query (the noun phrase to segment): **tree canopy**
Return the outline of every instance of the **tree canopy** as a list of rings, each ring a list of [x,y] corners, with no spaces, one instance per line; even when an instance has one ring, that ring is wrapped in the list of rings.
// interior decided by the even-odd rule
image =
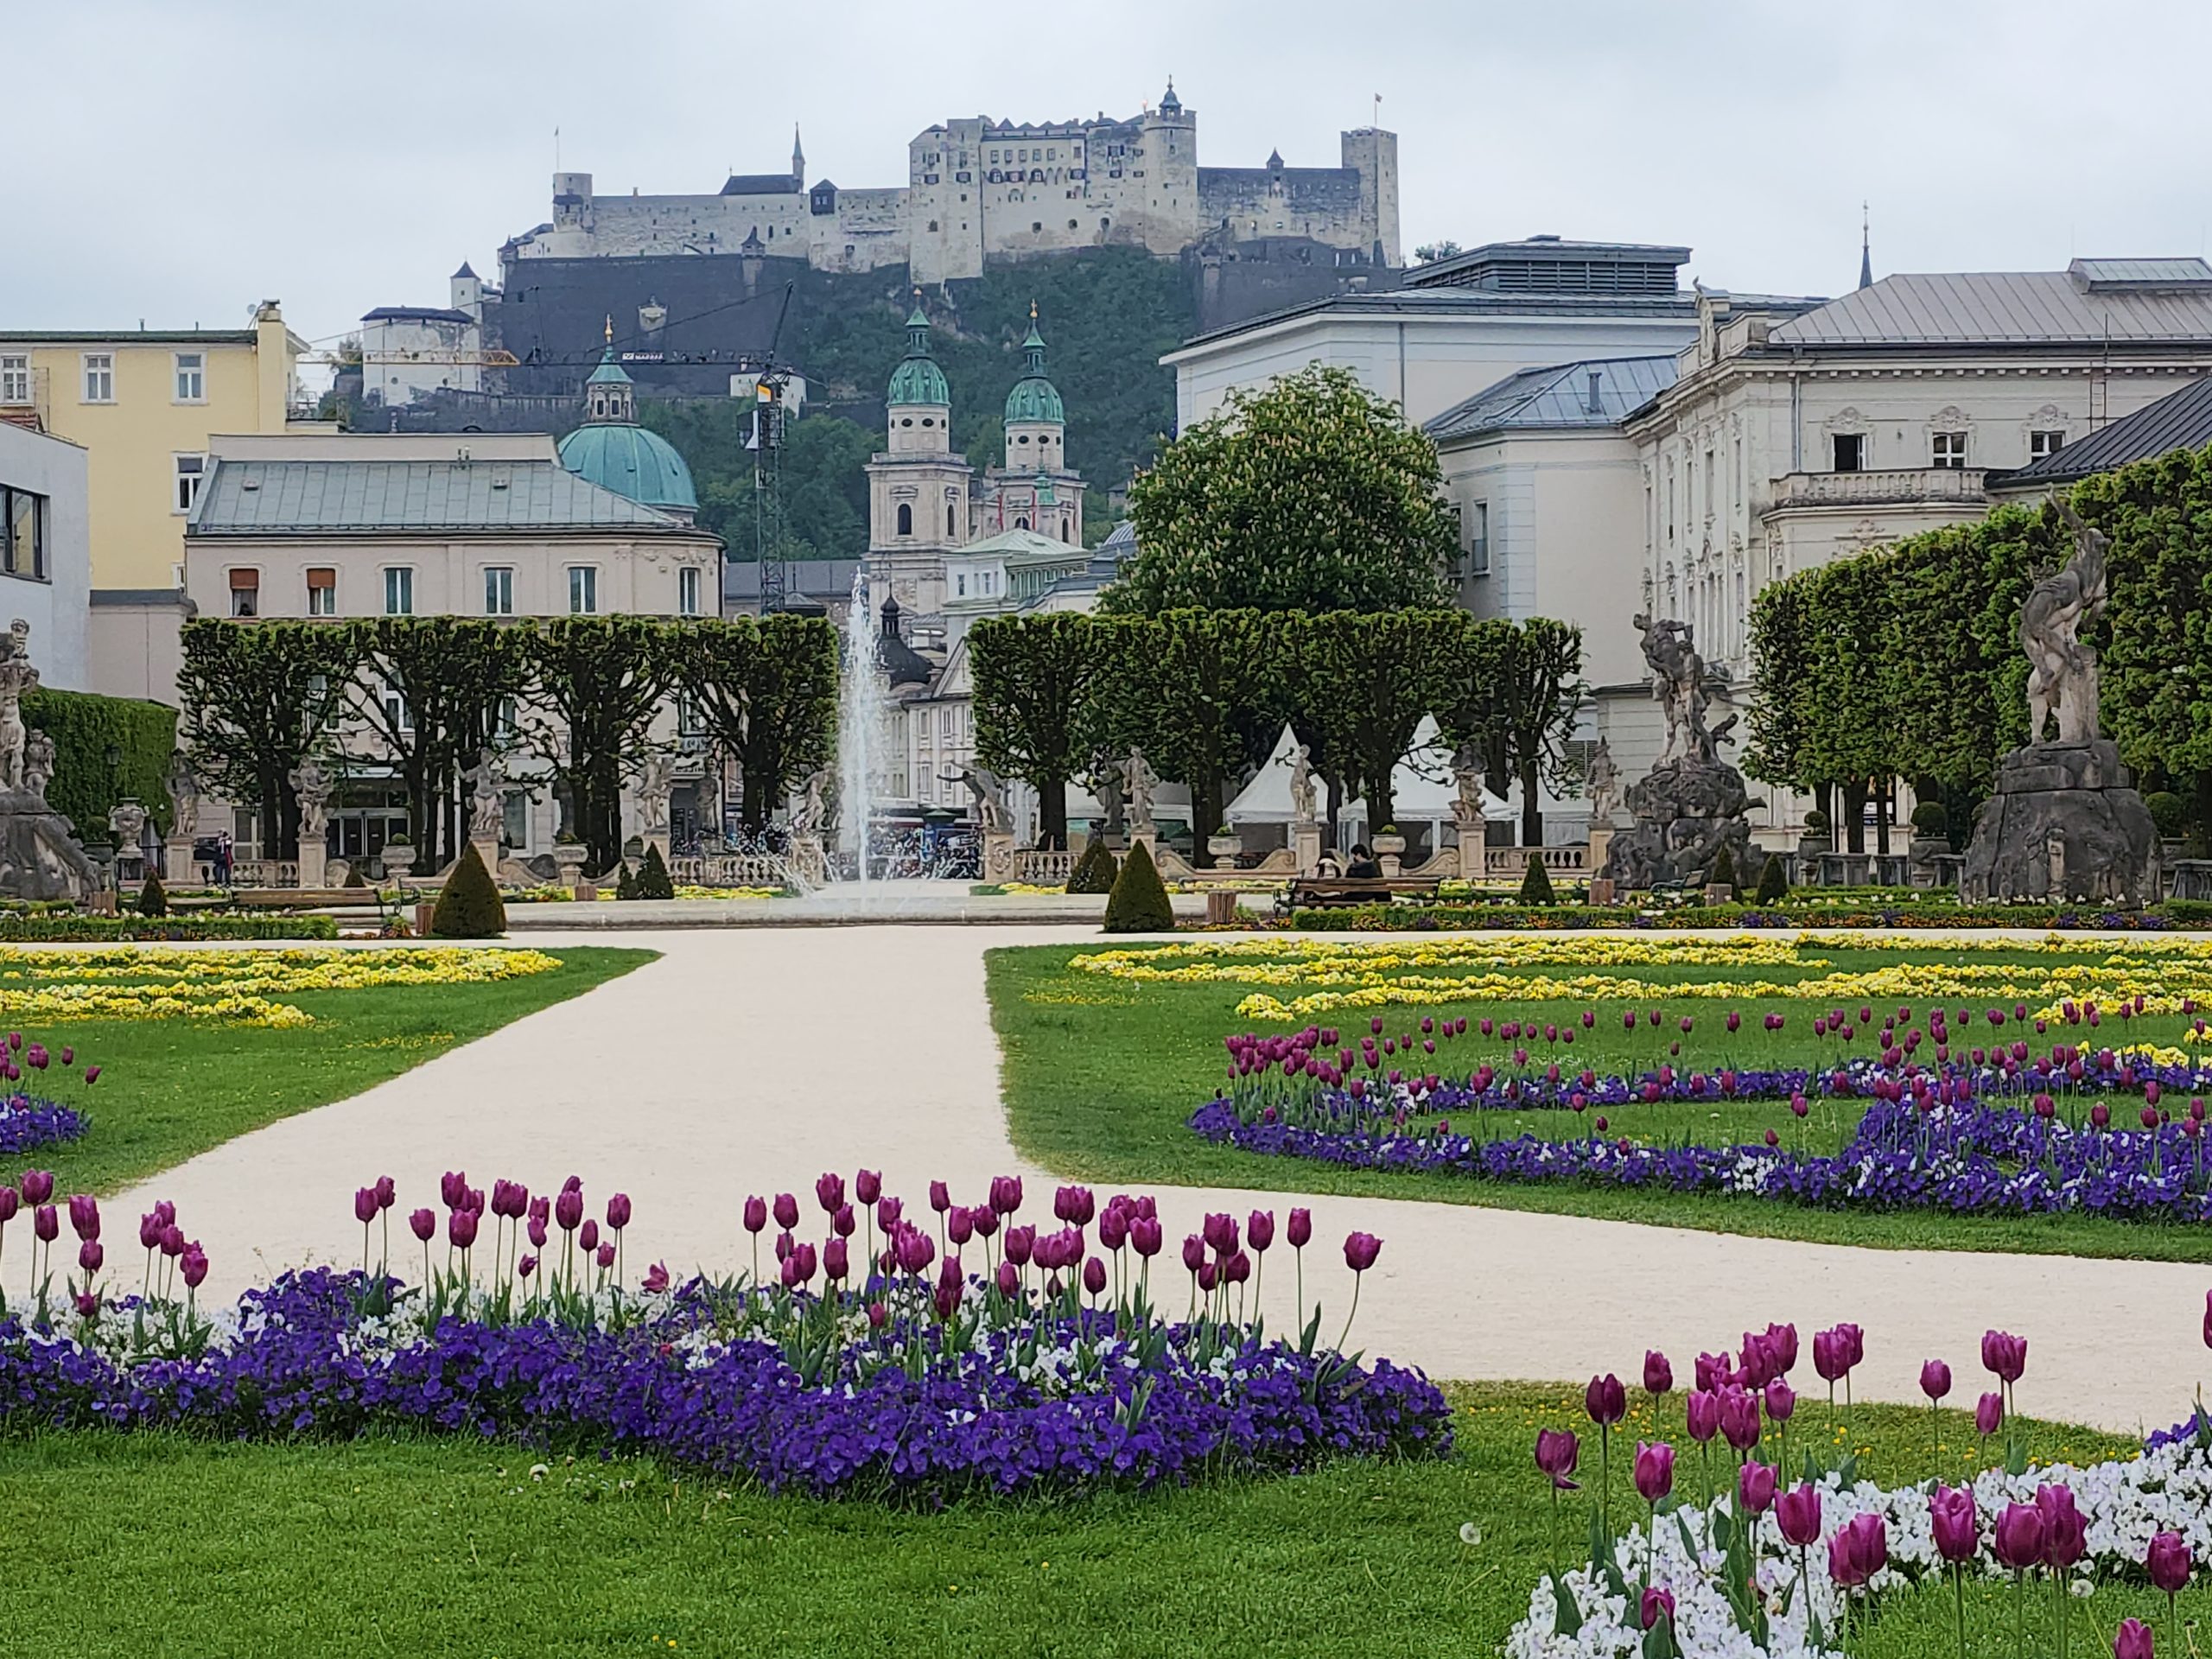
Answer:
[[[1226,408],[1164,446],[1154,466],[1136,477],[1129,495],[1140,551],[1103,601],[1109,610],[1148,615],[1185,607],[1274,611],[1382,611],[1445,603],[1444,574],[1457,551],[1457,515],[1442,497],[1441,473],[1433,442],[1345,370],[1316,365],[1231,395]]]

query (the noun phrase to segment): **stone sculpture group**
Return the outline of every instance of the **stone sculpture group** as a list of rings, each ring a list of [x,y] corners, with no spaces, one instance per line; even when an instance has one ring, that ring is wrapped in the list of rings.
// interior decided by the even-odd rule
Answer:
[[[86,900],[101,887],[99,874],[73,833],[69,821],[48,806],[45,794],[54,771],[54,745],[46,734],[26,728],[21,700],[40,683],[28,653],[29,623],[16,618],[0,640],[0,895],[29,900]]]
[[[1705,663],[1694,648],[1691,625],[1640,614],[1634,619],[1667,728],[1662,761],[1624,794],[1636,823],[1611,840],[1602,875],[1624,889],[1648,889],[1660,883],[1696,888],[1707,884],[1725,849],[1735,871],[1744,870],[1750,846],[1746,791],[1741,773],[1719,758],[1718,747],[1737,722],[1735,715],[1708,729]]]

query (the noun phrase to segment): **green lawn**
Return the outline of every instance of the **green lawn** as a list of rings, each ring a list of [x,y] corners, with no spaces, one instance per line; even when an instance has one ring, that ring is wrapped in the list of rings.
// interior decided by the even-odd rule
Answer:
[[[81,1141],[39,1149],[27,1161],[54,1170],[60,1191],[106,1193],[270,1122],[348,1096],[524,1016],[591,989],[653,958],[652,950],[582,947],[559,950],[561,967],[552,972],[490,983],[388,987],[283,994],[281,1000],[313,1015],[314,1025],[293,1029],[248,1026],[210,1019],[61,1020],[25,1026],[26,1034],[54,1046],[73,1045],[79,1063],[98,1062],[103,1075],[89,1090],[73,1077],[48,1092],[89,1112],[92,1128]]]
[[[1202,1141],[1185,1127],[1188,1116],[1224,1079],[1226,1034],[1293,1028],[1249,1020],[1234,1012],[1250,984],[1135,982],[1069,969],[1070,957],[1096,947],[1010,947],[991,951],[986,966],[1011,1135],[1023,1152],[1060,1175],[1107,1184],[1169,1183],[1427,1198],[1836,1243],[2212,1262],[2212,1230],[2083,1217],[1959,1217],[1925,1211],[1821,1211],[1763,1200],[1560,1185],[1505,1185],[1444,1175],[1346,1170],[1316,1161],[1265,1156]],[[1833,1061],[1843,1046],[1812,1038],[1811,1021],[1831,1001],[1649,997],[1635,1005],[1662,1009],[1661,1023],[1624,1033],[1618,1001],[1476,1001],[1440,995],[1433,1004],[1376,1009],[1391,1035],[1415,1030],[1423,1013],[1573,1027],[1577,1042],[1549,1051],[1570,1074],[1587,1065],[1604,1074],[1670,1062],[1681,1071]],[[1763,1104],[1630,1106],[1611,1113],[1610,1129],[1646,1139],[1755,1140],[1771,1126],[1789,1143],[1840,1145],[1857,1119],[1849,1104],[1816,1102],[1802,1128],[1777,1101]],[[1662,986],[1697,980],[1798,982],[1817,973],[1958,960],[1936,944],[1901,953],[1818,950],[1831,969],[1661,966],[1613,969]],[[2045,1048],[2062,1036],[2076,1042],[2181,1041],[2189,1023],[2177,1016],[2035,1033],[2011,1021],[1993,1033],[1982,1013],[1995,999],[1986,993],[1942,998],[1948,1007],[1974,1009],[1974,1043],[2018,1036]],[[1590,1133],[1596,1113],[1486,1114],[1480,1128],[1491,1135]],[[1422,1070],[1505,1064],[1512,1045],[1471,1032]],[[2109,945],[2056,957],[2031,950],[1974,950],[1974,963],[2047,969],[2056,961],[2101,962]],[[1314,1024],[1339,1026],[1350,1044],[1368,1029],[1369,1009],[1350,1008],[1310,1016]],[[1878,1011],[1910,1005],[1923,1020],[1929,999],[1906,995],[1872,1001]],[[1789,1023],[1778,1037],[1758,1029],[1760,1013],[1783,1010]],[[1733,1007],[1744,1014],[1743,1030],[1727,1034],[1724,1016]],[[2140,1099],[2115,1103],[2115,1117],[2129,1122]],[[1579,1022],[1586,1007],[1597,1009],[1597,1024],[1586,1033]],[[1685,1014],[1695,1023],[1688,1038],[1678,1027]],[[1869,1052],[1865,1032],[1848,1052]]]
[[[552,1459],[539,1478],[528,1448],[454,1440],[367,1440],[349,1445],[238,1446],[155,1434],[50,1433],[0,1440],[10,1524],[0,1531],[0,1630],[54,1632],[73,1655],[191,1659],[327,1654],[860,1656],[1358,1655],[1493,1654],[1551,1560],[1551,1510],[1529,1454],[1537,1426],[1585,1427],[1575,1391],[1512,1384],[1453,1389],[1461,1449],[1447,1462],[1335,1464],[1306,1477],[1058,1503],[974,1503],[927,1515],[729,1491],[639,1460]],[[1878,1659],[1949,1651],[1951,1601],[1937,1593],[1891,1599],[1861,1651]],[[1913,1478],[1927,1467],[1929,1420],[1919,1411],[1862,1409],[1854,1424],[1870,1471],[1888,1481]],[[2149,1596],[2105,1589],[2073,1621],[2081,1652],[2107,1651],[2113,1623],[2126,1611],[2152,1616]],[[2036,1455],[2085,1460],[2126,1452],[2131,1443],[2069,1429],[2033,1428]],[[1978,1652],[2009,1641],[2009,1599],[1981,1588],[1973,1597]],[[1955,1477],[1970,1467],[1971,1427],[1954,1414],[1944,1423]],[[1624,1433],[1654,1432],[1641,1403]],[[1621,1510],[1630,1502],[1619,1459],[1613,1471]],[[1808,1400],[1798,1424],[1809,1432],[1821,1409]],[[1471,1520],[1482,1541],[1465,1546],[1459,1529]],[[1679,1395],[1664,1427],[1679,1438]]]

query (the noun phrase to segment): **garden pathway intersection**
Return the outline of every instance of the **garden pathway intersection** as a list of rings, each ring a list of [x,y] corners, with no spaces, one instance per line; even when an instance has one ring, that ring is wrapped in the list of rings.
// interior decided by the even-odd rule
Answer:
[[[618,1188],[635,1200],[627,1266],[633,1277],[651,1259],[731,1270],[750,1257],[739,1211],[747,1192],[798,1192],[818,1230],[811,1184],[821,1171],[871,1166],[919,1210],[931,1178],[948,1179],[957,1202],[980,1202],[993,1174],[1022,1174],[1031,1216],[1049,1215],[1053,1176],[1014,1154],[1007,1135],[984,982],[983,953],[996,945],[1096,943],[1090,928],[862,927],[663,931],[632,938],[594,931],[588,943],[649,944],[661,959],[352,1097],[245,1135],[113,1198],[111,1213],[128,1219],[167,1196],[213,1258],[210,1292],[232,1293],[291,1265],[358,1260],[352,1192],[380,1173],[398,1179],[394,1256],[417,1249],[397,1217],[435,1198],[442,1171],[465,1168],[478,1186],[505,1175],[544,1192],[580,1173],[594,1211]],[[1298,1195],[1294,1181],[1270,1192],[1154,1187],[1171,1245],[1156,1264],[1177,1307],[1183,1281],[1173,1244],[1210,1211],[1311,1204],[1316,1229],[1306,1278],[1336,1318],[1351,1288],[1336,1243],[1357,1227],[1387,1241],[1362,1294],[1353,1345],[1452,1378],[1580,1379],[1608,1369],[1634,1382],[1646,1346],[1665,1350],[1685,1376],[1689,1357],[1781,1319],[1806,1332],[1847,1319],[1867,1328],[1867,1360],[1853,1379],[1860,1397],[1916,1402],[1921,1360],[1948,1357],[1970,1404],[1980,1332],[1994,1325],[2030,1336],[2023,1410],[2122,1431],[2174,1422],[2211,1366],[2198,1334],[2211,1268],[2107,1260],[1853,1249],[1451,1204]],[[1289,1323],[1291,1274],[1266,1274],[1270,1320]]]

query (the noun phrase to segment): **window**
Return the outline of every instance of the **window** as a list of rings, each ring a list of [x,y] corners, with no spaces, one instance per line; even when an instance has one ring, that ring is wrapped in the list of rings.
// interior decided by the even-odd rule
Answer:
[[[174,353],[175,402],[187,404],[205,402],[205,358],[202,353]]]
[[[484,599],[485,614],[491,616],[505,616],[513,614],[513,569],[507,567],[486,567],[484,571]]]
[[[331,568],[310,568],[306,572],[308,613],[309,616],[330,617],[335,615],[335,569]]]
[[[1832,435],[1833,471],[1839,473],[1855,473],[1865,470],[1865,435],[1855,433],[1837,433]]]
[[[83,401],[89,403],[111,403],[114,401],[113,354],[87,353],[82,358],[84,393]]]
[[[234,618],[253,618],[259,615],[258,594],[259,575],[258,569],[232,568],[227,574],[231,600],[230,614]]]
[[[174,456],[173,513],[189,513],[196,501],[206,474],[207,457],[200,454],[178,454]]]
[[[1931,464],[1936,468],[1961,469],[1966,466],[1967,435],[1965,432],[1953,431],[1933,433]]]
[[[2031,461],[2057,454],[2064,447],[2066,434],[2062,430],[2038,430],[2031,432],[2029,449]]]
[[[0,354],[0,404],[21,404],[31,403],[31,375],[28,354]]]
[[[569,608],[572,614],[586,615],[596,613],[596,568],[593,566],[570,566],[569,570]]]
[[[48,575],[46,543],[48,530],[47,498],[24,491],[0,486],[0,570],[10,575],[42,580]]]
[[[912,505],[903,503],[899,505],[896,514],[896,534],[902,537],[912,536],[913,529],[913,516]]]
[[[967,577],[965,573],[956,575],[956,597],[964,598],[967,594]]]
[[[691,618],[701,614],[702,572],[696,567],[686,567],[678,570],[678,614]]]
[[[413,612],[413,571],[411,567],[389,567],[385,569],[385,613],[388,615],[411,615]]]
[[[410,712],[402,692],[386,688],[381,700],[389,729],[398,732],[411,732],[413,728]]]
[[[1476,502],[1470,505],[1466,519],[1468,564],[1469,573],[1473,575],[1487,575],[1491,569],[1488,506],[1486,502]]]

